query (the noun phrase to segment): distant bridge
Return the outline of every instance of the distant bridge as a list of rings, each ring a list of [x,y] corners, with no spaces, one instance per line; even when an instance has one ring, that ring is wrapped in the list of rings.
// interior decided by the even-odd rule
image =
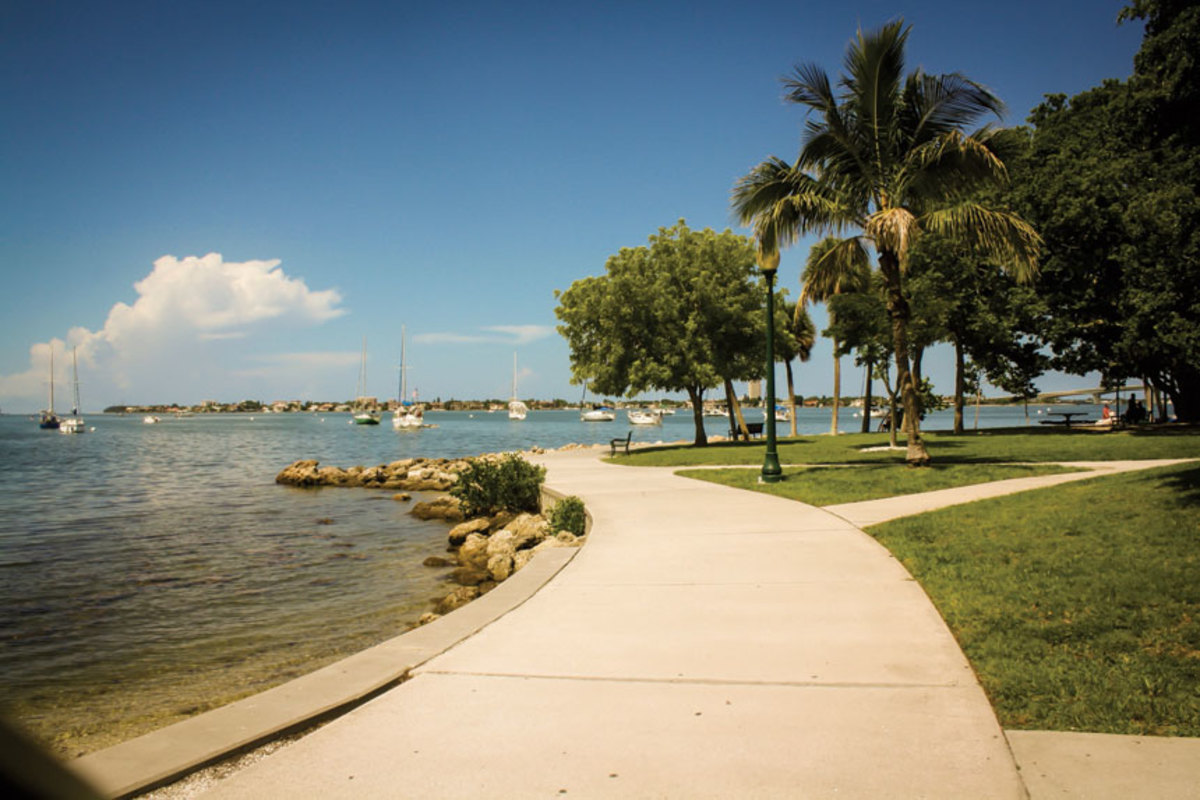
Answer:
[[[1091,389],[1085,389],[1040,393],[1036,397],[1037,402],[1051,402],[1058,399],[1078,396],[1082,397],[1090,396],[1094,402],[1100,403],[1104,395],[1110,395],[1115,391],[1123,393],[1137,392],[1141,394],[1146,388],[1142,385],[1128,385],[1115,388],[1107,388],[1099,387]]]

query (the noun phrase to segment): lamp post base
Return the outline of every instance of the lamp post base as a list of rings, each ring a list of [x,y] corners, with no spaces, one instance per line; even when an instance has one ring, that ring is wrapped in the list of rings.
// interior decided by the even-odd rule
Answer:
[[[784,477],[782,473],[782,469],[775,452],[768,452],[765,459],[759,478],[759,482],[764,483],[773,483],[782,481]]]

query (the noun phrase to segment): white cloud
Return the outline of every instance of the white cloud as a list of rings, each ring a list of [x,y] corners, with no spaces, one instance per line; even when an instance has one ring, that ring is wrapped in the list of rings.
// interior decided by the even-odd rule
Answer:
[[[77,348],[80,366],[95,371],[91,386],[109,386],[111,393],[126,395],[134,402],[154,402],[192,390],[230,366],[213,363],[228,355],[231,342],[249,337],[269,325],[312,326],[346,314],[336,289],[310,291],[303,279],[286,276],[277,259],[226,263],[220,254],[211,253],[203,257],[178,258],[168,255],[156,260],[150,273],[133,285],[138,297],[130,304],[118,302],[112,306],[102,328],[95,332],[83,327],[72,327],[65,340],[33,344],[30,349],[30,368],[24,372],[0,376],[0,399],[42,400],[48,380],[51,345],[55,353],[56,381],[65,381],[69,371],[71,347]]]
[[[450,332],[440,332],[421,334],[414,337],[415,343],[438,343],[461,344],[498,343],[517,345],[523,345],[554,335],[555,330],[552,326],[532,325],[498,325],[484,327],[479,330],[489,332],[484,334],[469,334]]]

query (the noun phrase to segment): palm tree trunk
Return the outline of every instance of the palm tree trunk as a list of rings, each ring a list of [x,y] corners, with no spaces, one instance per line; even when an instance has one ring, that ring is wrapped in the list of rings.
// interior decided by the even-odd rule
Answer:
[[[729,378],[724,378],[724,384],[727,401],[727,405],[730,413],[731,431],[735,440],[739,432],[745,440],[749,441],[749,434],[732,382]]]
[[[833,395],[833,403],[831,429],[831,433],[835,435],[838,433],[838,422],[840,402],[840,359],[837,355],[839,345],[838,341],[835,337],[833,340],[834,354],[834,372]]]
[[[787,388],[789,400],[790,414],[790,436],[794,438],[798,435],[797,430],[796,396],[794,387],[793,372],[791,365],[791,360],[784,361]]]
[[[901,396],[904,415],[904,425],[907,442],[906,462],[911,466],[923,466],[929,464],[931,460],[920,435],[917,393],[911,372],[907,327],[910,316],[910,309],[903,293],[898,257],[895,253],[886,250],[879,254],[880,270],[885,282],[887,297],[887,307],[891,321],[896,369],[896,384]]]
[[[955,336],[954,340],[955,360],[954,407],[953,434],[964,434],[964,429],[965,359],[963,348],[959,337]]]

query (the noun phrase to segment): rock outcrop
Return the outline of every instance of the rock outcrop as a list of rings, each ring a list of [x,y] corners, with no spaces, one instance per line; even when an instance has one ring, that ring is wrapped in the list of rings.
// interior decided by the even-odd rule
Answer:
[[[368,467],[358,466],[347,468],[332,466],[321,467],[317,460],[299,460],[281,470],[276,477],[276,483],[302,487],[339,486],[353,486],[408,491],[446,491],[457,482],[459,473],[466,468],[466,460],[409,458],[382,465]]]

